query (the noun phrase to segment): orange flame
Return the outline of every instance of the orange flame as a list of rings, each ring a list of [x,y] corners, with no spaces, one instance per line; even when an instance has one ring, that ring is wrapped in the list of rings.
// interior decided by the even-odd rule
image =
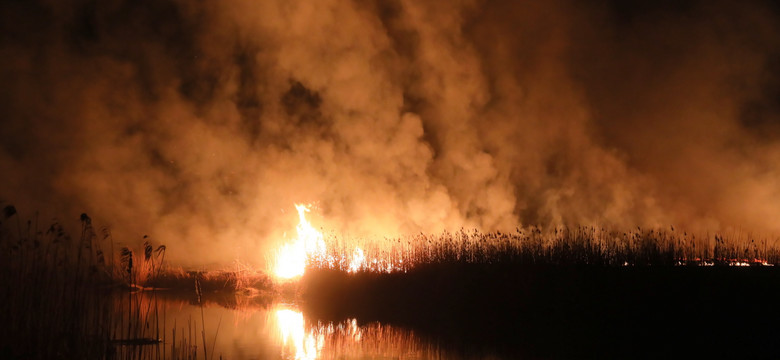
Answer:
[[[316,254],[322,255],[326,253],[326,249],[322,234],[313,227],[305,217],[305,213],[310,211],[309,207],[306,205],[295,204],[299,217],[299,223],[296,228],[297,236],[292,243],[283,245],[277,254],[274,272],[277,277],[284,279],[296,278],[304,274],[307,258]]]
[[[376,258],[369,259],[361,248],[356,246],[352,251],[351,256],[335,257],[329,253],[322,233],[316,230],[306,218],[305,213],[310,211],[309,205],[295,204],[299,217],[299,223],[296,228],[297,236],[289,243],[285,244],[277,251],[275,265],[273,271],[276,277],[280,279],[291,279],[303,276],[308,261],[316,261],[318,265],[332,268],[340,267],[348,272],[353,273],[363,270],[391,272],[401,269],[402,259],[396,264],[388,260],[382,261]]]

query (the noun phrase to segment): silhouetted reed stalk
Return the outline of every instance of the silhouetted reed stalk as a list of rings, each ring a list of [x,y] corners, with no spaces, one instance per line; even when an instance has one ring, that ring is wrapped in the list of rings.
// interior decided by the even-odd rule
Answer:
[[[102,239],[96,235],[91,218],[85,214],[80,216],[81,234],[74,242],[60,222],[53,222],[46,231],[38,230],[37,215],[35,222],[27,221],[24,229],[14,206],[7,205],[2,208],[0,223],[0,276],[7,291],[0,291],[0,321],[4,326],[0,328],[0,352],[4,357],[38,359],[64,358],[93,359],[111,358],[138,359],[161,359],[173,355],[160,350],[159,336],[165,337],[166,329],[161,327],[155,292],[148,301],[134,294],[138,289],[139,275],[147,279],[158,277],[163,272],[165,247],[161,245],[154,251],[148,241],[144,244],[143,257],[138,258],[129,247],[123,247],[118,255],[120,266],[115,265],[112,240],[109,229],[103,229]],[[184,349],[194,343],[190,338],[179,337],[171,348]],[[194,359],[194,352],[176,352],[176,359]],[[126,289],[119,284],[130,285]]]
[[[1,292],[0,301],[3,305],[0,311],[0,320],[4,325],[0,333],[0,348],[5,356],[27,358],[49,358],[66,354],[75,358],[100,358],[109,346],[111,313],[109,302],[102,301],[105,284],[110,281],[95,253],[94,235],[90,218],[84,214],[81,218],[82,231],[78,243],[73,243],[60,224],[55,221],[45,232],[38,229],[36,216],[35,226],[28,220],[26,231],[21,231],[21,221],[13,206],[8,205],[3,208],[2,224],[0,228],[0,276],[7,291]],[[16,225],[14,230],[8,228],[9,221]]]
[[[203,307],[202,295],[203,295],[199,277],[196,277],[195,281],[196,289],[196,294],[200,309],[202,321],[202,327],[201,331],[203,346],[204,355],[204,359],[208,360],[208,355],[206,343],[205,326],[205,321]]]

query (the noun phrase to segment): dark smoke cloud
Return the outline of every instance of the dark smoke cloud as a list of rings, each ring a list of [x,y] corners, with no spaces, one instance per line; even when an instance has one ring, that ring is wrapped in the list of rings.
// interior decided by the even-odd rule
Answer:
[[[679,226],[717,231],[739,228],[769,233],[780,231],[780,101],[780,46],[778,9],[768,2],[626,1],[578,2],[347,0],[307,1],[121,1],[0,1],[0,195],[28,214],[40,209],[43,218],[87,213],[110,226],[120,242],[135,243],[146,233],[170,247],[174,260],[186,265],[223,264],[236,258],[259,263],[295,226],[294,202],[317,202],[316,224],[340,233],[383,236],[474,227],[486,230],[510,230],[519,225]]]

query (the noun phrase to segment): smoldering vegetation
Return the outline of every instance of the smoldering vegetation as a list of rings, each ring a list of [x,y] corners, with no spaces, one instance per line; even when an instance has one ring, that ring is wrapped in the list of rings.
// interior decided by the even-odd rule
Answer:
[[[778,231],[778,168],[778,9],[772,2],[686,1],[554,1],[539,3],[490,0],[457,2],[392,0],[292,2],[288,1],[144,1],[37,0],[0,2],[0,118],[0,193],[22,209],[41,209],[43,219],[83,211],[102,215],[119,239],[136,239],[146,234],[191,252],[169,254],[176,263],[220,265],[235,258],[258,265],[295,225],[288,220],[292,203],[318,203],[323,227],[354,236],[393,237],[474,227],[486,232],[511,231],[517,226],[677,227],[715,232],[743,229],[769,234]]]

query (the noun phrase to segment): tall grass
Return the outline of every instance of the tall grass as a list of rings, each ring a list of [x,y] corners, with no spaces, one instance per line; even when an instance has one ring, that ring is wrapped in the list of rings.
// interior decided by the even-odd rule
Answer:
[[[106,287],[112,282],[105,270],[105,257],[102,249],[96,241],[90,218],[84,213],[81,217],[81,236],[77,239],[72,239],[56,221],[45,232],[38,229],[38,220],[28,221],[23,225],[13,206],[4,206],[2,227],[0,225],[0,274],[5,290],[0,293],[0,303],[5,304],[0,309],[0,345],[3,353],[22,358],[98,358],[110,352],[110,325],[112,317],[111,303],[103,300]]]
[[[6,358],[43,359],[195,359],[198,342],[191,330],[186,336],[172,332],[172,338],[168,338],[164,319],[166,314],[161,313],[154,293],[147,302],[134,293],[140,289],[139,282],[150,282],[164,273],[165,246],[158,246],[155,250],[147,239],[143,246],[142,256],[136,256],[134,251],[125,247],[115,256],[110,232],[106,229],[98,236],[88,215],[82,214],[79,219],[81,232],[79,238],[72,238],[61,223],[55,221],[44,230],[40,230],[37,218],[23,222],[12,205],[3,205],[0,223],[0,277],[3,289],[0,294],[0,353]]]
[[[401,238],[372,241],[357,239],[345,239],[332,235],[326,236],[328,253],[316,255],[310,258],[308,264],[309,268],[348,270],[355,265],[357,247],[366,261],[361,262],[358,270],[381,272],[399,271],[404,272],[423,264],[462,263],[478,264],[507,263],[530,265],[549,265],[572,266],[586,265],[601,266],[760,265],[772,265],[780,263],[780,252],[777,239],[755,237],[749,234],[711,234],[697,235],[678,231],[673,228],[644,230],[639,228],[628,231],[618,231],[585,226],[573,228],[554,228],[546,231],[538,227],[519,228],[513,233],[472,231],[444,232],[435,235],[423,234]]]
[[[591,227],[544,229],[534,227],[510,233],[459,231],[375,242],[326,236],[329,252],[312,257],[298,286],[302,307],[309,316],[323,322],[354,318],[405,327],[448,348],[462,349],[468,358],[490,357],[494,352],[510,358],[610,358],[707,356],[724,357],[724,349],[737,349],[741,358],[751,350],[764,356],[777,354],[777,331],[773,321],[780,317],[780,293],[776,286],[780,273],[775,265],[780,259],[775,240],[737,234],[695,235],[670,229],[615,231]],[[365,260],[355,269],[355,248],[359,247]],[[729,265],[753,265],[735,272]]]

